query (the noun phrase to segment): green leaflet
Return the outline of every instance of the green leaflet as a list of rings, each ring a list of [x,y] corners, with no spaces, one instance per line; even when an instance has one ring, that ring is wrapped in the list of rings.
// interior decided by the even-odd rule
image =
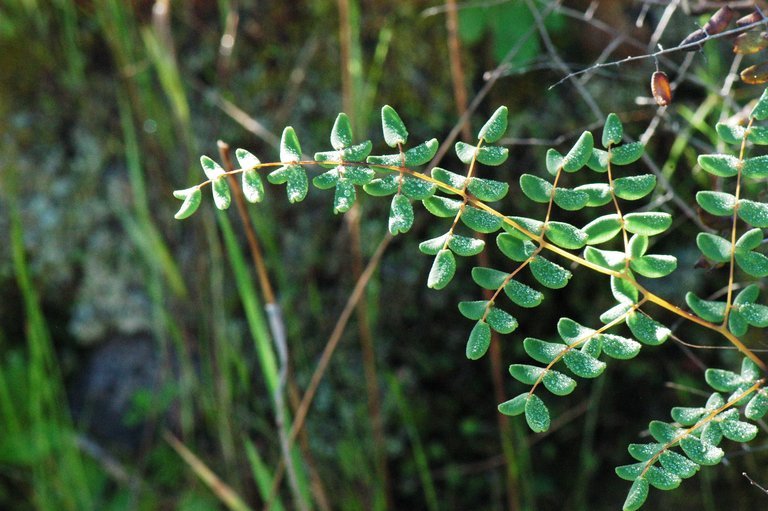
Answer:
[[[642,462],[627,465],[623,465],[615,468],[615,473],[621,478],[629,481],[633,481],[640,476],[646,467],[646,463]]]
[[[202,199],[202,193],[198,186],[182,190],[173,191],[173,196],[184,201],[183,202],[178,211],[173,217],[179,220],[187,218],[192,215],[196,211],[200,204]]]
[[[438,141],[434,138],[410,149],[405,152],[405,165],[408,167],[413,167],[422,165],[429,162],[435,155],[439,146]]]
[[[648,248],[649,244],[649,238],[646,236],[633,235],[630,239],[628,243],[628,250],[631,258],[638,258],[643,256],[646,252]]]
[[[630,282],[625,279],[612,276],[610,281],[611,285],[611,292],[616,300],[621,303],[636,303],[639,299],[639,293],[636,287]]]
[[[509,372],[511,376],[522,383],[529,385],[535,384],[538,380],[546,371],[544,368],[523,364],[513,364],[509,366]]]
[[[486,211],[470,206],[465,206],[461,216],[461,219],[464,224],[471,229],[477,232],[484,233],[491,233],[498,230],[502,227],[503,219]]]
[[[551,221],[546,224],[545,237],[554,244],[566,249],[578,249],[584,246],[587,242],[588,236],[585,232],[567,223]]]
[[[254,155],[248,151],[239,147],[235,152],[238,163],[242,169],[253,169],[261,164],[260,160]]]
[[[356,192],[353,183],[347,180],[339,180],[336,185],[333,202],[333,209],[334,213],[343,213],[349,210],[356,200]]]
[[[529,356],[540,363],[548,364],[560,355],[566,348],[566,346],[560,343],[552,343],[533,338],[526,338],[523,342],[524,349]]]
[[[485,300],[478,301],[463,301],[458,304],[458,308],[462,315],[471,320],[480,320],[485,314],[490,302]]]
[[[609,357],[620,360],[628,360],[634,358],[639,352],[641,348],[641,344],[631,339],[611,334],[602,334],[602,350]]]
[[[464,142],[459,141],[455,145],[454,149],[458,157],[461,162],[467,165],[471,164],[475,157],[477,151],[479,150],[478,147]]]
[[[498,405],[498,411],[505,415],[512,416],[516,416],[524,413],[528,397],[528,393],[523,393],[511,399]]]
[[[589,184],[581,185],[572,190],[582,193],[586,193],[588,198],[586,205],[588,207],[597,207],[602,206],[611,202],[612,198],[610,191],[610,186],[606,183],[593,183]]]
[[[765,389],[760,389],[750,400],[747,404],[744,411],[745,417],[746,417],[752,420],[758,420],[765,416],[768,411],[768,391]]]
[[[601,244],[614,238],[621,230],[621,222],[618,214],[610,214],[596,218],[581,229],[587,234],[587,244],[592,245]]]
[[[593,149],[593,153],[587,163],[587,166],[592,170],[596,172],[603,173],[607,172],[609,163],[610,156],[609,152],[598,149]]]
[[[708,408],[698,407],[673,407],[670,413],[672,418],[683,426],[693,426],[709,412]]]
[[[626,323],[635,338],[642,343],[647,345],[654,346],[659,345],[666,341],[671,333],[669,329],[640,312],[634,311],[628,315]]]
[[[511,216],[507,218],[529,232],[534,235],[540,235],[544,226],[543,222],[536,220],[524,217]],[[527,240],[531,237],[516,228],[505,222],[503,226],[504,229],[511,234],[523,240]]]
[[[265,195],[264,186],[260,175],[258,171],[254,169],[243,170],[242,177],[242,188],[243,194],[248,202],[255,203],[261,202]]]
[[[409,199],[402,194],[394,195],[391,203],[388,221],[388,230],[393,235],[406,232],[412,227],[414,219],[414,213],[412,205]]]
[[[550,415],[546,406],[542,400],[534,394],[531,394],[526,401],[525,406],[525,413],[526,421],[531,430],[535,432],[543,432],[548,430],[550,425]]]
[[[488,143],[493,143],[499,140],[503,136],[507,129],[508,117],[508,111],[507,107],[503,106],[497,109],[483,126],[478,133],[478,138]]]
[[[758,432],[757,426],[743,421],[733,420],[724,420],[720,423],[720,427],[724,436],[730,440],[743,443],[748,442],[754,439]]]
[[[271,172],[267,177],[268,181],[273,184],[286,184],[286,191],[289,202],[293,203],[302,201],[306,196],[308,192],[308,179],[305,171],[301,165],[285,165]]]
[[[745,272],[754,277],[760,278],[768,276],[768,257],[760,253],[754,252],[747,252],[737,251],[735,255],[735,259],[738,266]]]
[[[745,126],[722,123],[716,123],[716,131],[721,139],[725,142],[731,144],[740,144],[746,132]]]
[[[572,393],[578,383],[572,378],[558,371],[552,370],[548,370],[542,381],[545,387],[545,388],[555,395],[560,396],[564,396]]]
[[[512,279],[504,287],[505,294],[518,306],[526,308],[531,308],[539,306],[544,299],[544,295],[540,292],[524,284]]]
[[[720,302],[708,300],[703,300],[693,293],[689,292],[685,296],[685,301],[694,313],[702,319],[711,323],[721,323],[725,318],[725,302]]]
[[[337,150],[340,150],[351,145],[353,138],[352,130],[349,118],[345,113],[339,113],[334,123],[331,133],[330,141],[333,148]]]
[[[677,258],[667,255],[647,255],[637,258],[633,258],[630,262],[630,267],[639,274],[651,278],[658,278],[666,276],[673,272],[677,266]]]
[[[504,182],[487,179],[472,177],[467,186],[467,190],[478,199],[484,202],[494,202],[500,200],[505,197],[509,189],[509,185]]]
[[[437,188],[435,184],[427,181],[410,176],[403,176],[403,183],[402,190],[403,194],[413,200],[424,200],[432,196],[435,192]]]
[[[621,143],[623,136],[623,127],[619,117],[614,113],[610,113],[606,119],[602,134],[602,146],[609,149],[609,146]]]
[[[397,192],[400,184],[400,174],[395,173],[374,179],[363,187],[366,193],[373,196],[384,196],[391,195]]]
[[[406,167],[410,168],[422,165],[430,161],[436,153],[438,148],[438,141],[434,138],[408,150],[403,153],[384,155],[371,155],[366,158],[366,162],[376,165],[380,165],[394,167]]]
[[[526,196],[535,202],[542,203],[548,203],[553,194],[553,185],[546,180],[530,174],[522,174],[519,179],[521,189]]]
[[[225,172],[222,167],[208,156],[200,156],[200,162],[206,176],[209,180],[213,181],[225,174]]]
[[[452,279],[456,270],[456,262],[453,253],[448,249],[443,249],[439,251],[434,260],[428,277],[427,286],[430,288],[439,290],[444,288]]]
[[[619,198],[627,200],[637,200],[646,196],[652,192],[656,185],[656,176],[652,174],[646,174],[644,175],[632,176],[615,179],[613,181],[614,192]]]
[[[762,94],[755,105],[750,112],[750,116],[755,118],[757,120],[765,120],[768,116],[768,88]]]
[[[508,149],[498,146],[475,146],[462,142],[455,143],[455,151],[460,161],[468,165],[475,159],[480,163],[491,166],[498,166],[505,162],[508,157]]]
[[[612,307],[600,315],[600,320],[603,324],[607,324],[612,322],[616,320],[630,311],[632,307],[632,302],[626,302],[622,301],[617,305]]]
[[[602,250],[589,246],[584,251],[584,256],[587,261],[604,268],[615,271],[623,271],[625,264],[625,255],[623,252]]]
[[[582,351],[571,349],[563,357],[566,366],[576,375],[583,378],[597,378],[604,370],[607,364],[587,354]]]
[[[444,218],[454,217],[458,213],[461,208],[462,203],[461,201],[440,196],[432,196],[423,200],[423,204],[428,211],[437,217]]]
[[[231,202],[231,195],[226,175],[222,174],[220,177],[216,178],[211,181],[214,202],[217,209],[224,210],[230,206]]]
[[[508,157],[508,149],[503,147],[495,146],[484,146],[479,148],[477,155],[477,161],[485,165],[492,166],[498,166],[504,163]]]
[[[562,167],[565,172],[575,172],[582,168],[589,160],[592,154],[592,150],[594,146],[594,142],[592,134],[589,132],[584,132],[564,158],[562,162]]]
[[[634,143],[629,143],[613,148],[610,153],[610,159],[611,163],[619,166],[631,164],[641,158],[644,152],[644,147],[642,143],[638,142],[632,142]]]
[[[742,176],[753,179],[763,179],[768,177],[768,155],[754,157],[745,159],[742,166]]]
[[[683,430],[663,421],[654,420],[649,423],[649,431],[652,437],[657,441],[663,444],[670,443],[677,439]]]
[[[684,456],[670,450],[666,450],[660,455],[659,460],[660,464],[667,470],[675,474],[681,478],[689,478],[696,474],[700,467],[697,463],[695,463]]]
[[[456,189],[463,190],[466,185],[467,178],[455,173],[439,167],[434,167],[431,172],[431,176],[435,179]],[[453,192],[446,190],[446,193],[453,193]]]
[[[724,455],[724,451],[718,447],[702,441],[694,436],[688,435],[680,441],[680,446],[690,460],[700,465],[710,466],[718,464]]]
[[[367,141],[360,144],[354,145],[350,147],[335,151],[315,152],[314,158],[323,168],[332,168],[343,162],[361,162],[365,160],[372,150],[372,145],[371,141]]]
[[[485,242],[484,240],[453,234],[449,241],[448,246],[455,254],[464,257],[470,257],[478,254],[482,252],[485,246]]]
[[[443,249],[447,239],[448,239],[448,233],[447,233],[435,238],[424,241],[419,244],[419,250],[423,253],[429,255],[437,255],[438,252]]]
[[[681,478],[674,473],[665,469],[655,466],[650,466],[645,476],[651,486],[660,490],[672,490],[678,488],[681,482]]]
[[[535,245],[531,242],[527,240],[522,240],[509,233],[500,233],[496,239],[498,247],[505,256],[516,262],[522,262],[529,258],[535,251]]]
[[[730,261],[732,245],[728,240],[716,235],[708,233],[699,233],[696,240],[697,245],[704,256],[715,262],[724,263]]]
[[[634,234],[649,236],[657,235],[666,230],[672,225],[672,218],[670,214],[658,212],[643,212],[641,213],[630,213],[624,216],[625,226],[626,230]]]
[[[704,210],[713,215],[718,216],[729,216],[733,214],[734,207],[736,206],[736,198],[731,194],[722,192],[708,191],[701,191],[696,194],[696,201]]]
[[[698,158],[698,163],[704,170],[713,175],[720,177],[731,177],[737,175],[741,162],[735,156],[716,154],[712,154],[708,155],[700,155]]]
[[[539,283],[551,289],[559,289],[565,287],[572,276],[571,272],[560,266],[540,256],[535,256],[531,261],[529,266],[533,275]]]
[[[720,369],[708,368],[705,372],[705,380],[714,389],[721,392],[733,392],[742,385],[750,383],[751,382],[746,381],[738,374],[731,371]]]
[[[495,269],[482,267],[474,267],[471,272],[473,280],[481,287],[485,289],[492,290],[498,289],[503,285],[509,274]]]
[[[511,315],[505,311],[497,307],[493,307],[488,313],[486,320],[489,326],[495,331],[501,334],[508,334],[513,332],[518,326],[518,321]]]
[[[647,498],[649,491],[649,482],[644,478],[640,477],[634,480],[631,486],[621,511],[636,511],[643,505]]]
[[[551,175],[556,175],[558,171],[562,166],[564,162],[564,158],[559,152],[554,149],[549,149],[546,154],[546,167],[548,171]]]
[[[289,126],[284,129],[282,134],[280,146],[280,161],[283,163],[295,163],[301,161],[301,148],[296,134],[293,128]]]
[[[381,112],[383,136],[386,144],[393,148],[406,143],[408,136],[408,132],[402,120],[395,110],[389,105],[382,106]]]
[[[554,202],[561,208],[567,211],[577,211],[583,208],[588,204],[590,197],[586,192],[559,187],[555,189],[554,196]]]
[[[738,216],[748,224],[754,227],[763,228],[768,227],[768,204],[766,204],[745,199],[741,199],[739,202]]]
[[[569,318],[563,317],[558,321],[557,328],[559,335],[568,346],[576,342],[581,341],[595,334],[595,330],[584,326]]]
[[[490,345],[491,335],[491,330],[488,324],[482,321],[478,321],[473,328],[470,334],[466,347],[466,357],[471,360],[477,360],[483,356],[487,351]]]

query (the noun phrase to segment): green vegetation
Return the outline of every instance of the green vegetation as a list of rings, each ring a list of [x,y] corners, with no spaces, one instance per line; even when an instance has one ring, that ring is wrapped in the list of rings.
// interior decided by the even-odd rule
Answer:
[[[765,459],[765,275],[766,100],[762,88],[732,81],[735,72],[760,62],[760,55],[732,55],[730,39],[714,37],[698,53],[674,50],[695,22],[682,8],[645,4],[639,19],[619,2],[602,2],[593,14],[545,0],[436,5],[418,1],[386,6],[344,0],[301,4],[238,2],[12,0],[0,6],[0,112],[6,120],[0,158],[0,349],[0,508],[16,510],[475,509],[760,509],[768,497],[749,482],[768,482]],[[647,81],[657,68],[669,74],[674,94],[670,107],[656,108]],[[618,66],[610,63],[654,49],[659,42],[668,50]],[[761,48],[756,17],[748,40],[732,44]],[[592,71],[547,86],[597,62]]]

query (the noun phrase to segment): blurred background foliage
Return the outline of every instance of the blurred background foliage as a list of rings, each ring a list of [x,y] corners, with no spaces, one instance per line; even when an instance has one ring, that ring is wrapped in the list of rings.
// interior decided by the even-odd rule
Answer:
[[[659,293],[679,302],[687,289],[705,296],[722,286],[709,270],[697,269],[691,224],[680,206],[709,181],[694,168],[696,153],[714,149],[717,141],[711,126],[762,92],[727,79],[742,63],[725,44],[709,43],[702,52],[669,55],[659,65],[678,82],[674,106],[658,112],[649,100],[648,80],[656,64],[650,59],[597,72],[548,90],[569,69],[673,46],[701,22],[698,2],[510,0],[464,3],[458,13],[459,60],[450,60],[449,2],[353,0],[296,1],[7,0],[0,4],[0,293],[0,508],[11,510],[200,510],[262,508],[281,457],[273,410],[274,362],[240,222],[233,210],[218,214],[209,203],[192,220],[176,222],[171,191],[200,182],[199,154],[218,158],[216,140],[248,149],[265,161],[277,158],[276,138],[287,123],[295,127],[306,152],[325,149],[335,114],[345,108],[360,139],[371,138],[380,149],[378,108],[391,103],[407,123],[413,141],[448,137],[462,108],[459,88],[471,99],[492,82],[469,121],[473,131],[500,103],[510,107],[510,161],[493,174],[513,184],[503,210],[536,215],[542,212],[518,200],[516,177],[522,172],[542,172],[545,148],[567,146],[584,129],[598,129],[608,111],[619,112],[633,138],[649,132],[651,164],[672,183],[653,199],[681,219],[659,248],[679,257],[681,271],[657,285]],[[517,334],[496,341],[491,356],[472,364],[463,357],[468,325],[455,311],[458,300],[477,299],[466,270],[448,293],[425,288],[429,259],[418,254],[417,243],[438,232],[423,216],[412,232],[391,243],[334,355],[294,452],[301,494],[310,509],[455,509],[459,510],[618,509],[627,489],[612,468],[629,461],[623,446],[640,438],[649,418],[666,418],[670,406],[698,403],[704,365],[736,360],[732,353],[690,349],[674,343],[646,351],[632,363],[615,363],[595,382],[583,385],[570,399],[551,400],[559,420],[545,439],[496,414],[496,404],[515,391],[505,367],[522,356]],[[314,190],[304,205],[289,207],[280,190],[249,210],[285,318],[290,356],[290,403],[304,390],[356,279],[353,260],[367,260],[386,231],[386,203],[363,199],[352,220],[332,215],[329,198]],[[740,476],[746,470],[756,481],[768,481],[764,439],[747,450],[727,454],[732,463],[705,470],[671,494],[652,493],[648,509],[756,509],[768,501]],[[565,293],[552,294],[535,316],[521,317],[524,334],[548,338],[561,314],[594,325],[594,311],[610,302],[594,289],[608,287],[581,270]],[[271,509],[295,508],[288,485],[282,484]],[[683,338],[701,345],[718,341],[681,328]],[[176,436],[197,457],[184,459],[170,445]],[[205,467],[220,479],[208,485],[199,476]],[[440,165],[461,169],[449,154]]]

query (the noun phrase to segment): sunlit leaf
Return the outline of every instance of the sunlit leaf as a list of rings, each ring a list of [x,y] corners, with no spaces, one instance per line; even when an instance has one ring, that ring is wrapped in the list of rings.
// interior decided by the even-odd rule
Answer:
[[[633,142],[612,148],[610,155],[610,160],[612,164],[619,165],[628,165],[636,161],[641,158],[644,152],[644,145],[640,142]]]
[[[712,191],[701,191],[696,194],[696,202],[707,212],[716,216],[729,216],[733,214],[733,210],[736,205],[736,197],[729,193]]]
[[[473,328],[470,334],[466,347],[466,357],[471,360],[477,360],[483,356],[487,351],[490,345],[491,337],[491,330],[488,324],[482,321],[478,321]]]
[[[614,113],[610,113],[607,117],[602,134],[602,143],[603,147],[607,148],[611,145],[615,145],[621,143],[623,136],[623,127],[620,118]]]
[[[600,244],[614,238],[621,230],[621,222],[618,214],[611,214],[599,217],[587,224],[581,229],[588,235],[587,244],[592,245]]]
[[[738,158],[729,155],[715,154],[711,154],[709,155],[700,155],[698,158],[698,163],[704,170],[713,175],[720,177],[731,177],[737,175],[741,164]]]
[[[396,147],[400,144],[405,144],[408,137],[408,132],[403,122],[395,110],[390,105],[385,105],[381,111],[383,134],[386,144],[392,147]]]
[[[429,273],[427,285],[430,288],[439,290],[445,287],[452,279],[456,270],[456,262],[453,253],[448,249],[443,249],[436,255]]]
[[[627,200],[636,200],[644,197],[653,191],[656,185],[656,176],[651,174],[632,176],[615,179],[613,182],[614,192],[619,198]]]
[[[479,131],[478,135],[478,139],[481,139],[488,143],[493,143],[499,140],[503,136],[507,129],[508,110],[507,107],[503,106],[497,109]]]
[[[531,430],[535,432],[543,432],[548,430],[550,425],[550,417],[549,412],[546,406],[540,398],[534,394],[531,394],[528,398],[525,405],[525,413],[526,421]]]
[[[193,214],[198,208],[202,199],[202,191],[196,186],[191,188],[183,190],[178,190],[173,192],[174,197],[183,200],[182,204],[174,217],[179,220],[187,218]]]

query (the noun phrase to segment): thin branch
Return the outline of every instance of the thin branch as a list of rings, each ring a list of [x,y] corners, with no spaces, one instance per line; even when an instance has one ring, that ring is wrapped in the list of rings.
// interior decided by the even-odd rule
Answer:
[[[584,69],[570,73],[549,87],[549,91],[568,80],[586,73],[600,69],[642,60],[653,59],[669,54],[685,50],[696,49],[708,41],[736,35],[758,26],[768,26],[768,19],[764,18],[762,20],[713,35],[706,35],[705,38],[695,42],[677,46],[667,49],[662,49],[656,52],[635,56],[630,56],[620,60],[596,64]]]

